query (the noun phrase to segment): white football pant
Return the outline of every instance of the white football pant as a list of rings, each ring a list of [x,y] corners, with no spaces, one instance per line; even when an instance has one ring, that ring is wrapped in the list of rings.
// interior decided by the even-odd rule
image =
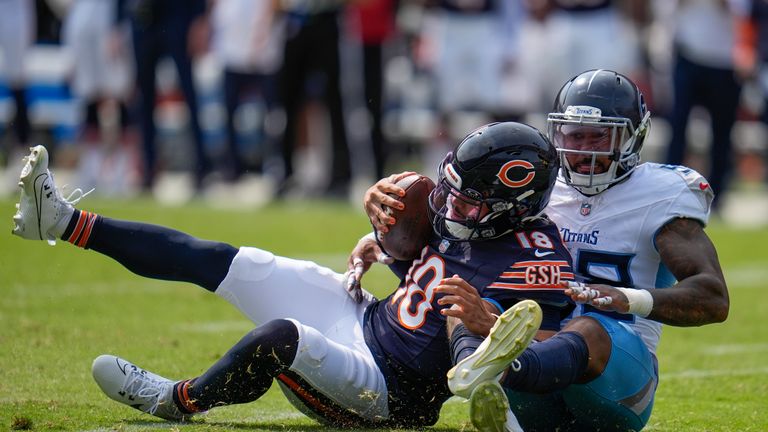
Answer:
[[[289,319],[295,323],[299,332],[299,342],[296,357],[289,368],[334,402],[369,420],[380,420],[388,418],[387,389],[385,380],[364,340],[363,333],[363,317],[366,306],[376,300],[366,291],[364,300],[358,305],[345,291],[343,275],[309,261],[296,260],[278,256],[260,249],[243,247],[235,257],[225,278],[215,292],[231,303],[257,325],[276,319]],[[284,385],[280,385],[289,400],[302,411],[306,412]]]

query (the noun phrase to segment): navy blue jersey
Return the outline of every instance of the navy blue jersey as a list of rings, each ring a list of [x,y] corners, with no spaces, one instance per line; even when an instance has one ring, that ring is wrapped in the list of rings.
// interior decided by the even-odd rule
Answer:
[[[481,297],[491,299],[506,308],[523,299],[534,299],[541,305],[544,314],[541,328],[557,330],[561,319],[573,308],[570,300],[558,285],[563,280],[573,280],[570,255],[562,243],[557,227],[548,220],[541,220],[520,231],[498,239],[475,242],[449,242],[434,236],[417,260],[412,261],[397,290],[387,298],[371,305],[366,312],[365,331],[366,341],[386,376],[391,397],[395,388],[403,390],[396,396],[411,402],[404,404],[415,412],[413,403],[425,404],[412,399],[427,396],[436,415],[445,399],[449,396],[445,375],[451,366],[448,340],[445,329],[446,318],[439,311],[447,306],[436,303],[441,296],[433,292],[441,279],[458,275],[477,289]],[[412,383],[430,383],[438,386],[424,395],[425,389],[401,389],[403,380]],[[402,401],[390,401],[396,405]]]

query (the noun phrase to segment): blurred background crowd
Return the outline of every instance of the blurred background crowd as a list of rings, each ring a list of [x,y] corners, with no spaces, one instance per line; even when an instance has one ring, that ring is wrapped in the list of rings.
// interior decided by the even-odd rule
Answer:
[[[146,194],[174,203],[197,197],[248,204],[303,197],[353,199],[376,179],[408,168],[430,175],[447,150],[472,129],[493,120],[519,120],[546,130],[546,117],[558,88],[569,78],[589,68],[611,68],[630,76],[641,86],[653,115],[652,133],[643,154],[645,160],[690,165],[706,175],[720,198],[741,187],[765,189],[768,107],[768,1],[755,0],[0,0],[0,195],[15,194],[22,158],[31,144],[48,145],[54,169],[71,175],[70,184],[112,197]]]

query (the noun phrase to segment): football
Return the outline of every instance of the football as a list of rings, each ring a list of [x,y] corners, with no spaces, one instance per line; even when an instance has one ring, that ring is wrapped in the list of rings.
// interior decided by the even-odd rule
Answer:
[[[428,199],[430,193],[435,187],[435,183],[428,177],[417,174],[413,174],[399,180],[396,184],[405,190],[405,195],[401,197],[393,196],[404,204],[405,208],[401,210],[385,207],[385,211],[396,219],[395,224],[390,226],[387,233],[379,232],[379,241],[389,255],[398,260],[411,260],[417,258],[421,250],[427,243],[432,232]]]

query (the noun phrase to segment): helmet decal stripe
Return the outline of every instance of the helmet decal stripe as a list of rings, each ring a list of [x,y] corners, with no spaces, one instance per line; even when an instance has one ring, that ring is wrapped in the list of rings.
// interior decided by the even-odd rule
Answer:
[[[589,90],[592,85],[593,81],[605,70],[602,69],[596,69],[598,70],[594,70],[592,75],[589,80],[589,82],[587,86],[587,90]]]
[[[456,171],[452,164],[449,163],[445,165],[444,172],[445,177],[449,184],[455,188],[461,191],[462,185],[462,180]]]
[[[504,164],[500,169],[497,176],[503,184],[511,188],[519,188],[528,185],[535,177],[534,165],[528,161],[522,160],[513,160]],[[521,180],[514,180],[509,177],[511,169],[518,167],[523,168],[528,172]]]

